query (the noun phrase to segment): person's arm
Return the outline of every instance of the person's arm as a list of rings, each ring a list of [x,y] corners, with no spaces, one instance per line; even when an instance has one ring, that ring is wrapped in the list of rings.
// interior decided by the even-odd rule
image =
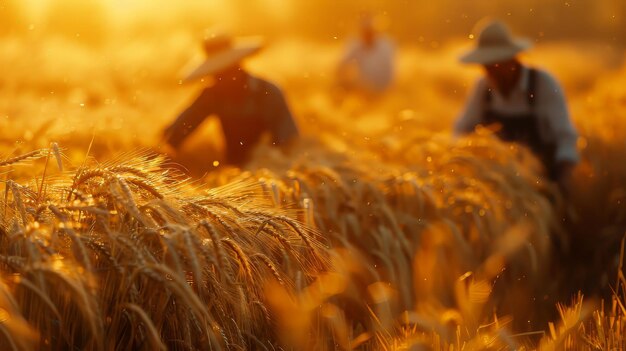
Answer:
[[[354,79],[352,70],[354,67],[354,63],[357,57],[357,54],[359,50],[359,45],[357,41],[351,41],[347,44],[342,56],[337,65],[335,73],[336,78],[339,85],[343,87],[349,87],[353,83],[352,80]]]
[[[396,48],[395,43],[391,40],[387,38],[383,38],[386,39],[387,45],[387,49],[386,49],[388,61],[387,67],[389,80],[387,85],[391,85],[393,82],[395,77],[396,71]]]
[[[481,122],[484,111],[484,96],[487,88],[485,79],[481,78],[476,83],[467,101],[464,109],[456,121],[453,130],[455,135],[457,136],[473,132],[476,126]]]
[[[271,135],[273,144],[278,145],[284,144],[299,136],[299,132],[289,107],[281,90],[277,86],[272,86],[267,91],[268,95],[267,97],[269,102],[266,106],[267,110]]]
[[[170,145],[174,148],[178,148],[182,143],[201,123],[206,117],[212,113],[211,99],[212,93],[209,87],[200,94],[190,106],[181,113],[173,123],[164,130],[164,136],[166,143]]]
[[[359,49],[359,45],[357,41],[351,41],[349,42],[348,42],[345,48],[342,56],[340,60],[338,66],[340,70],[349,64],[354,60],[356,59],[357,53]]]
[[[579,157],[577,146],[578,133],[571,121],[564,94],[562,88],[554,78],[547,74],[541,77],[543,82],[539,87],[545,91],[538,93],[538,97],[537,106],[542,117],[547,123],[548,130],[551,135],[549,136],[554,143],[556,148],[555,158],[557,170],[557,181],[563,185],[569,182],[574,166],[578,163]]]

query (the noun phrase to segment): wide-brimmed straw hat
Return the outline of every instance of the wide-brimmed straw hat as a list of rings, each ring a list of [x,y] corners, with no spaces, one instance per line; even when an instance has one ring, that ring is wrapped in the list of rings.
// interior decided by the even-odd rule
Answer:
[[[479,25],[479,33],[477,46],[472,50],[466,53],[460,57],[461,62],[468,63],[488,64],[502,62],[513,58],[519,53],[533,46],[530,41],[524,38],[514,38],[505,24],[499,21],[489,21],[483,25]]]
[[[225,33],[217,32],[211,32],[205,35],[203,42],[203,47],[206,57],[204,62],[184,75],[183,81],[188,82],[208,76],[212,75],[239,62],[243,59],[259,51],[263,46],[263,39],[259,37],[239,37],[235,38]]]

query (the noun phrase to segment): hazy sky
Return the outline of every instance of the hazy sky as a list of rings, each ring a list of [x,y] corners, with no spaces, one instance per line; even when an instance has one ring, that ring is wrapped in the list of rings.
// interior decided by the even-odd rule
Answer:
[[[186,25],[192,28],[216,24],[249,34],[257,33],[268,35],[301,34],[322,39],[345,35],[354,28],[356,15],[363,10],[377,13],[385,19],[389,29],[398,39],[413,41],[423,37],[429,40],[442,40],[452,36],[460,37],[468,35],[475,22],[485,16],[499,17],[510,23],[515,29],[536,40],[553,40],[576,38],[618,42],[626,42],[626,1],[622,0],[384,0],[188,0],[181,1],[156,0],[3,0],[27,6],[34,17],[28,20],[37,22],[53,2],[57,6],[67,5],[73,20],[80,20],[81,9],[99,8],[110,24],[115,18],[125,23],[140,22],[157,24],[161,22],[176,23],[174,30]]]

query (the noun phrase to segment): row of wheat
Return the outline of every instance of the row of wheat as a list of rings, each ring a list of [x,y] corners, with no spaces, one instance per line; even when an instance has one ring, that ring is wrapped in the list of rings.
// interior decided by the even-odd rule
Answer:
[[[43,163],[41,174],[30,181],[7,177],[0,236],[1,306],[0,343],[15,349],[240,349],[262,348],[329,349],[397,349],[419,347],[466,349],[524,347],[551,316],[548,312],[560,283],[552,276],[550,256],[554,233],[559,233],[554,213],[559,197],[538,179],[535,162],[525,152],[483,136],[458,142],[441,136],[421,135],[403,145],[378,145],[385,153],[342,153],[341,145],[304,142],[294,147],[292,160],[262,148],[255,160],[272,168],[250,167],[256,171],[223,170],[204,178],[202,186],[187,179],[158,156],[142,153],[124,155],[106,164],[89,163],[63,172],[63,156],[57,146],[1,161],[0,166],[9,170],[22,161]],[[557,348],[582,338],[579,328],[588,307],[578,303],[574,309],[562,308],[564,326],[544,332],[543,348]],[[622,307],[616,299],[612,312],[598,311],[585,345],[603,342],[622,343]],[[426,162],[404,162],[403,157]]]

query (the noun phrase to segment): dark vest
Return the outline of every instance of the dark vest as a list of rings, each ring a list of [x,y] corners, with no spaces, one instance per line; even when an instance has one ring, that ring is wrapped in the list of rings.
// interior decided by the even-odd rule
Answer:
[[[272,87],[269,82],[249,76],[249,85],[242,97],[235,99],[232,95],[218,93],[214,90],[207,97],[206,104],[211,107],[211,113],[219,117],[224,137],[226,155],[226,163],[236,165],[242,165],[248,161],[252,150],[264,134],[271,131],[272,116],[267,114],[271,111],[268,107],[268,93]],[[207,112],[202,110],[194,115],[200,119],[192,124],[197,125],[208,116]]]
[[[498,112],[492,109],[493,93],[491,89],[487,89],[484,96],[485,108],[481,124],[487,126],[494,125],[498,125],[496,134],[502,141],[519,143],[528,147],[542,162],[550,178],[555,180],[556,176],[556,164],[555,160],[556,148],[554,144],[545,142],[541,136],[539,119],[534,108],[536,96],[536,83],[538,72],[534,69],[529,69],[527,100],[530,112],[522,114],[506,114]]]
[[[231,107],[232,101],[224,101],[220,107],[218,112],[224,136],[225,137],[226,157],[227,162],[236,165],[241,165],[248,161],[251,151],[259,141],[262,135],[270,130],[270,127],[264,102],[265,92],[269,90],[267,82],[259,80],[254,83],[257,84],[247,98],[240,102],[241,105],[234,109],[238,113],[231,113]]]

